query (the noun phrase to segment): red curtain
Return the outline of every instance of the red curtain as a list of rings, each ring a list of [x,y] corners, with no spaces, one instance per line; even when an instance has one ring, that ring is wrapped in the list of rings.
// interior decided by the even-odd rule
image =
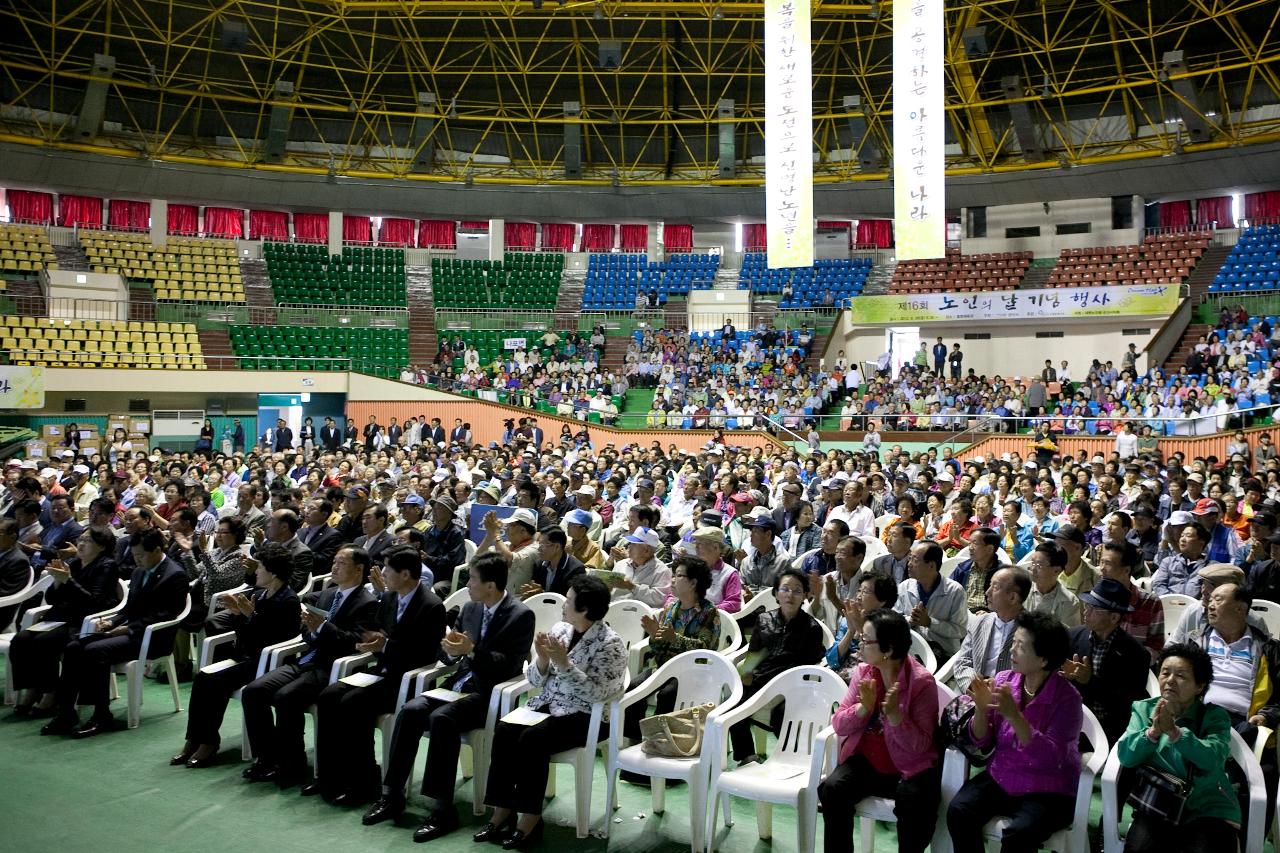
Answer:
[[[455,222],[451,220],[420,220],[418,230],[418,247],[423,248],[429,248],[452,249],[456,248],[456,237]]]
[[[198,232],[198,208],[193,205],[187,205],[169,204],[167,208],[168,234],[175,235],[186,235],[195,236]]]
[[[206,207],[204,211],[204,231],[205,235],[235,239],[242,237],[244,233],[244,210],[240,209],[216,207]]]
[[[280,241],[288,241],[288,214],[281,211],[249,210],[249,228],[248,235],[250,240],[264,239]]]
[[[663,244],[665,251],[691,251],[693,247],[693,224],[686,224],[663,223]]]
[[[1245,216],[1253,224],[1255,220],[1280,218],[1280,191],[1267,191],[1258,193],[1246,194],[1245,199]]]
[[[615,246],[616,226],[611,224],[584,224],[583,229],[581,251],[608,252]]]
[[[889,248],[893,242],[893,225],[892,220],[878,219],[866,219],[858,221],[855,241],[856,245],[878,248]]]
[[[379,245],[414,248],[414,223],[413,219],[395,218],[384,218],[379,233]]]
[[[108,202],[108,222],[110,227],[131,230],[147,230],[150,226],[150,202],[140,201],[113,199]]]
[[[1177,201],[1158,203],[1159,228],[1170,229],[1188,229],[1191,224],[1191,205],[1189,200],[1181,200]]]
[[[59,209],[58,224],[65,227],[82,226],[97,229],[102,227],[103,198],[63,194],[59,196]]]
[[[1205,198],[1196,200],[1196,224],[1202,227],[1208,227],[1215,223],[1218,228],[1229,228],[1234,227],[1234,219],[1232,213],[1232,199],[1228,196]]]
[[[535,223],[521,222],[505,222],[504,227],[504,245],[507,250],[516,249],[536,249],[536,233],[537,227]]]
[[[328,236],[329,216],[325,213],[294,213],[294,235],[296,241],[307,243],[328,243]]]
[[[762,223],[748,223],[743,226],[743,246],[745,251],[763,250],[767,248],[767,225]]]
[[[478,221],[463,221],[459,224],[461,229],[473,231],[487,231],[489,228],[489,222],[486,220],[480,220]]]
[[[561,250],[570,253],[573,249],[576,229],[573,224],[561,223],[543,223],[541,227],[541,245],[542,249]]]
[[[343,214],[342,232],[343,242],[361,243],[368,244],[372,242],[372,227],[370,217],[354,216]]]
[[[11,221],[16,222],[49,225],[53,223],[53,195],[48,193],[20,190],[8,190],[7,195],[9,212]]]
[[[648,248],[648,226],[644,224],[624,224],[619,227],[620,235],[620,249],[625,252],[645,252]]]

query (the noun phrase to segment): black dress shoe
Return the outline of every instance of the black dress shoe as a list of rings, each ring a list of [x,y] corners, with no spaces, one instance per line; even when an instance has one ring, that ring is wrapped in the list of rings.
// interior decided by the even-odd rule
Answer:
[[[449,834],[456,830],[460,824],[456,814],[437,813],[432,815],[414,832],[413,841],[419,843],[431,841]]]
[[[203,757],[191,757],[186,763],[187,769],[197,769],[206,768],[217,763],[219,753],[215,750],[208,755]]]
[[[499,825],[489,822],[478,832],[473,835],[473,842],[500,844],[514,829],[514,817]]]
[[[69,735],[76,731],[79,722],[78,718],[71,716],[56,717],[51,721],[43,726],[40,733],[44,736]]]
[[[277,768],[259,761],[255,761],[251,766],[242,771],[242,778],[249,781],[268,781],[274,778],[277,772]]]
[[[331,800],[328,801],[333,805],[341,807],[358,807],[366,804],[377,796],[375,793],[362,789],[350,789],[339,794]]]
[[[302,787],[300,792],[303,797],[310,797],[328,794],[328,788],[322,784],[318,779],[309,784]]]
[[[90,717],[88,722],[76,729],[72,734],[73,739],[84,739],[106,733],[124,729],[126,725],[112,716],[96,717]]]
[[[171,757],[169,762],[170,766],[174,766],[185,765],[191,759],[192,753],[184,750],[184,751]]]
[[[405,802],[403,798],[383,795],[362,817],[362,825],[370,826],[398,818],[405,811]]]
[[[527,849],[541,842],[543,834],[544,822],[540,820],[531,832],[526,833],[518,829],[509,834],[502,842],[502,849],[507,850],[520,850]]]

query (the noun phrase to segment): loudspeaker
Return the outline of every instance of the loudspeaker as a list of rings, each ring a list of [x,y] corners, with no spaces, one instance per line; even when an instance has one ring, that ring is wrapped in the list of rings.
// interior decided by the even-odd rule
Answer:
[[[976,26],[965,30],[962,36],[962,41],[966,56],[971,57],[982,55],[988,52],[988,47],[985,34],[985,27],[981,26]]]
[[[622,46],[620,41],[614,40],[609,40],[598,43],[598,63],[601,68],[607,70],[615,70],[620,67],[622,60]]]
[[[242,52],[247,48],[249,36],[247,25],[242,21],[231,19],[222,21],[219,32],[219,46],[223,51],[236,52]]]

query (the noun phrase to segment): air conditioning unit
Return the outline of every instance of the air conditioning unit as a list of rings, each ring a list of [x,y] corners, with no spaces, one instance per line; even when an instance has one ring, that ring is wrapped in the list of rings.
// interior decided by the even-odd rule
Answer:
[[[154,410],[152,414],[151,432],[153,439],[183,441],[187,439],[198,439],[205,417],[205,410]]]

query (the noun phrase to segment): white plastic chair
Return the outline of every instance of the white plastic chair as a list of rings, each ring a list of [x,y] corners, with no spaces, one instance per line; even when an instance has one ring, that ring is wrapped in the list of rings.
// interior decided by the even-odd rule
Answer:
[[[732,618],[732,615],[721,611],[719,615],[719,623],[720,627],[718,652],[723,655],[731,657],[744,645],[742,632],[737,620]]]
[[[558,593],[544,592],[530,597],[522,602],[535,614],[535,633],[544,633],[550,631],[558,622],[563,621],[563,606],[566,598]]]
[[[866,546],[866,550],[864,560],[864,564],[877,558],[885,554],[889,553],[887,547],[882,541],[877,538],[865,537],[860,537]]]
[[[577,838],[587,838],[589,833],[595,762],[598,749],[605,744],[600,741],[600,727],[603,721],[606,707],[620,700],[630,685],[630,673],[624,673],[623,688],[618,694],[603,702],[593,703],[584,746],[568,749],[550,756],[551,765],[562,764],[568,765],[573,769],[575,781],[575,817]],[[506,707],[511,710],[518,704],[519,698],[532,694],[534,689],[525,677],[507,690]],[[554,797],[556,793],[556,777],[554,768],[548,776],[546,797]],[[605,823],[609,820],[609,815],[606,811],[604,818]]]
[[[1169,593],[1159,597],[1162,603],[1166,638],[1176,627],[1184,610],[1188,607],[1196,603],[1196,599],[1186,595],[1175,593]]]
[[[666,779],[684,780],[688,785],[692,853],[702,853],[706,826],[706,803],[710,758],[717,748],[715,719],[741,700],[743,688],[739,674],[726,657],[702,649],[675,655],[640,685],[632,689],[610,707],[610,720],[624,720],[626,709],[650,696],[672,678],[678,681],[674,710],[710,703],[717,707],[708,715],[702,749],[698,756],[691,758],[671,758],[646,755],[639,744],[623,748],[622,726],[616,723],[610,727],[607,760],[607,799],[603,828],[607,838],[616,804],[616,785],[618,772],[625,769],[651,777],[652,812],[664,812]]]
[[[629,674],[634,677],[641,670],[644,655],[649,646],[649,638],[642,625],[642,617],[654,615],[652,609],[643,602],[632,599],[621,599],[611,603],[608,611],[604,618],[605,623],[619,635],[627,646]]]
[[[468,589],[463,588],[451,593],[443,602],[446,613],[456,608],[460,609],[472,600]]]
[[[1266,626],[1268,633],[1274,638],[1280,637],[1280,604],[1264,599],[1255,599],[1252,604],[1251,611],[1254,615],[1260,618]]]
[[[932,673],[936,673],[938,668],[936,656],[932,648],[924,637],[916,631],[911,630],[911,641],[910,654],[914,657]]]
[[[0,607],[16,606],[36,596],[52,585],[53,577],[47,574],[32,584],[33,572],[29,569],[28,582],[24,589],[11,595],[0,598]],[[17,697],[13,684],[12,667],[9,658],[11,641],[18,631],[7,631],[0,635],[0,654],[3,654],[5,661],[6,679],[4,691],[4,705],[16,705]],[[23,617],[23,625],[17,626],[21,629],[34,625],[32,608]]]
[[[188,592],[184,606],[175,619],[149,625],[145,630],[139,653],[136,659],[132,659],[123,664],[123,671],[126,677],[128,704],[128,729],[137,728],[140,722],[140,711],[143,700],[142,693],[142,684],[146,665],[152,660],[161,660],[166,671],[173,701],[175,714],[183,710],[180,697],[174,657],[172,649],[162,658],[152,656],[150,649],[155,632],[175,628],[189,615],[191,608],[191,598]],[[109,677],[114,686],[115,673],[121,671],[118,664]]]
[[[950,761],[953,771],[949,779],[953,786],[948,788],[948,777],[944,772],[938,819],[930,848],[933,853],[950,853],[952,845],[946,822],[946,808],[964,780],[955,771],[963,772],[963,767],[955,763],[964,761],[963,755],[953,748],[949,748],[943,758],[945,768]],[[874,853],[874,831],[876,822],[897,823],[895,811],[896,801],[890,798],[868,797],[858,803],[854,811],[859,820],[860,846],[867,853]],[[955,697],[955,693],[943,684],[934,682],[937,687],[939,718],[950,701]]]
[[[1081,776],[1077,788],[1074,817],[1070,826],[1054,833],[1042,844],[1042,848],[1058,853],[1088,853],[1088,816],[1095,778],[1103,770],[1109,748],[1107,738],[1095,716],[1088,707],[1083,707],[1083,722],[1082,733],[1092,747],[1092,751],[1082,756]],[[1005,818],[997,817],[989,822],[984,829],[984,835],[988,840],[999,841],[1008,822]]]
[[[940,571],[941,576],[945,578],[950,578],[953,571],[963,561],[958,555],[944,560],[941,566]]]
[[[1001,565],[1010,567],[1013,563],[1009,555],[1001,548],[996,548],[996,554],[997,562]],[[967,546],[958,551],[952,559],[962,561],[970,559],[970,548]]]
[[[1161,692],[1158,680],[1154,673],[1148,671],[1146,683],[1149,698],[1155,698],[1160,696]]]
[[[767,612],[778,608],[778,603],[771,589],[764,589],[751,598],[737,613],[730,614],[734,620],[739,622],[749,615],[761,612]]]
[[[215,650],[220,646],[234,642],[236,636],[234,630],[205,638],[201,645],[197,669],[202,670],[212,662]],[[287,649],[300,641],[300,636],[269,646],[262,649],[252,681],[263,676],[274,667],[271,663],[274,651]],[[247,726],[242,724],[241,752],[242,760],[251,760],[252,754],[248,737]],[[231,697],[237,700],[241,698],[243,687],[234,690]]]
[[[1151,590],[1152,576],[1145,576],[1143,577],[1133,579],[1134,585],[1139,589],[1145,592],[1150,592]]]
[[[934,674],[935,680],[950,687],[953,687],[952,682],[954,669],[960,654],[958,652],[938,667]]]
[[[715,721],[715,750],[711,757],[709,783],[710,795],[707,849],[713,853],[716,847],[715,827],[720,798],[724,797],[724,821],[727,828],[733,825],[731,797],[753,800],[757,805],[757,826],[760,839],[772,837],[772,805],[787,805],[796,809],[799,853],[812,853],[815,847],[817,792],[835,735],[830,723],[832,714],[849,689],[843,680],[830,670],[816,666],[799,666],[778,675],[748,701],[729,709]],[[785,700],[785,713],[776,745],[765,761],[725,770],[729,727],[773,705],[779,699]]]
[[[814,548],[804,552],[792,561],[792,568],[799,570],[802,569],[805,561],[808,557],[818,552],[821,548]]]
[[[1230,759],[1236,762],[1245,773],[1249,792],[1249,801],[1245,849],[1251,853],[1262,851],[1266,829],[1266,788],[1261,768],[1251,748],[1235,730],[1229,730],[1230,740]],[[1121,768],[1118,752],[1113,748],[1102,772],[1101,793],[1103,810],[1102,823],[1103,853],[1122,853],[1124,845],[1119,826],[1122,804],[1118,803],[1117,783]]]
[[[33,592],[34,570],[28,567],[26,582],[19,591],[8,596],[0,597],[0,607],[5,607],[17,605],[35,595],[38,591]],[[10,631],[14,624],[0,625],[0,636],[11,636],[17,631]],[[45,589],[52,582],[52,578],[48,577],[49,583],[45,583]],[[15,610],[15,617],[18,615]]]
[[[306,592],[319,592],[323,590],[325,586],[331,578],[331,574],[312,575],[308,583]]]

